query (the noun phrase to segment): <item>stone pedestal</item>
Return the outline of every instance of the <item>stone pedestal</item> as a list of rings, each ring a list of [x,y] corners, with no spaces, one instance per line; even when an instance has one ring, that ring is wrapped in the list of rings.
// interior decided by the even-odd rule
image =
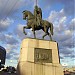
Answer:
[[[18,75],[63,75],[63,70],[59,62],[59,58],[58,49],[57,43],[52,41],[40,40],[36,39],[32,39],[26,38],[28,39],[25,39],[22,41],[20,55],[19,62],[17,67],[18,71],[17,69]]]

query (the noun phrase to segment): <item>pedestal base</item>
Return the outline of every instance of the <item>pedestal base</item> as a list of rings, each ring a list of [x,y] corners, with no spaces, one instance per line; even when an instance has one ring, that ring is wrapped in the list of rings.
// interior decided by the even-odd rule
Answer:
[[[63,72],[63,70],[60,64],[37,64],[30,62],[19,62],[18,67],[18,75],[64,75]]]
[[[25,39],[22,41],[20,55],[19,62],[17,68],[18,75],[64,75],[63,72],[63,70],[59,62],[59,60],[58,47],[56,42],[43,40],[33,39]]]

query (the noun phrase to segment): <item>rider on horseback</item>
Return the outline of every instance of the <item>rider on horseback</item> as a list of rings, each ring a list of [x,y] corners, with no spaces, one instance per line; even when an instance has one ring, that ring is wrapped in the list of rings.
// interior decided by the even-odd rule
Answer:
[[[41,8],[38,8],[38,6],[35,6],[34,13],[35,19],[38,27],[39,26],[41,25],[42,16],[42,12]]]

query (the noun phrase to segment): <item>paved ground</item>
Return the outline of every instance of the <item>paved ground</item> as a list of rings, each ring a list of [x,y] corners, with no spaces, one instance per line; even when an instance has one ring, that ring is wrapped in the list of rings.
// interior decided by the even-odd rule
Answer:
[[[18,74],[10,73],[4,72],[0,72],[0,75],[16,75]]]
[[[0,75],[16,75],[18,74],[10,73],[4,72],[0,72]],[[75,75],[75,73],[71,74],[69,75]],[[65,75],[67,75],[66,73]]]

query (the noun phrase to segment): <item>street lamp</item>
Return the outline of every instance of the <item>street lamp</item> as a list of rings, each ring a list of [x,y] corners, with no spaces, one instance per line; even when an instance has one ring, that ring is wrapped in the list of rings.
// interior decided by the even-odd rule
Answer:
[[[0,61],[1,63],[1,58]]]

